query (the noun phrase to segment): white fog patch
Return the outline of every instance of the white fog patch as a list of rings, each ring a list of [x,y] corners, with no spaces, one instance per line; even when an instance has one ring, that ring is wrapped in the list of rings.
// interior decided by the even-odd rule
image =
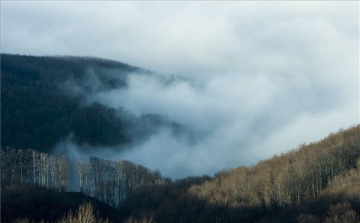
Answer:
[[[357,117],[356,103],[352,97],[345,99],[338,96],[346,93],[339,91],[333,96],[332,91],[342,89],[323,86],[318,83],[314,83],[304,76],[296,76],[292,79],[281,75],[275,77],[263,73],[255,75],[241,75],[235,74],[215,75],[200,87],[181,80],[165,86],[156,76],[132,75],[129,79],[128,88],[99,93],[90,98],[94,101],[100,101],[112,107],[123,107],[127,110],[138,115],[153,113],[165,116],[171,120],[194,130],[195,138],[203,137],[194,144],[189,144],[180,138],[176,138],[166,129],[153,136],[146,142],[122,153],[118,156],[149,167],[153,169],[160,169],[165,175],[177,178],[189,175],[213,174],[223,168],[230,168],[240,165],[251,165],[262,159],[296,148],[300,143],[318,140],[326,136],[331,131],[336,131],[340,127],[353,125]]]
[[[133,113],[138,115],[145,114],[158,114],[163,115],[176,122],[186,125],[190,125],[195,128],[204,129],[214,129],[225,125],[235,119],[255,115],[274,106],[274,98],[286,96],[288,89],[277,86],[276,80],[271,80],[270,76],[263,75],[245,76],[234,74],[215,76],[204,83],[202,87],[197,88],[185,81],[178,81],[169,85],[164,85],[156,78],[152,76],[134,75],[129,77],[129,86],[125,89],[119,89],[106,92],[102,92],[89,97],[90,102],[95,101],[99,101],[107,105],[115,108],[122,107]]]

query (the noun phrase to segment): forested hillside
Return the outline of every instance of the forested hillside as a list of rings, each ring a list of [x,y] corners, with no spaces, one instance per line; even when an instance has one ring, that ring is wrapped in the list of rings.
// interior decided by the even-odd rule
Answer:
[[[149,71],[118,62],[98,58],[78,57],[41,57],[1,54],[1,118],[2,122],[1,141],[2,147],[10,146],[16,148],[32,148],[44,152],[49,152],[58,141],[71,136],[74,142],[81,145],[85,143],[94,146],[107,146],[122,145],[140,141],[157,131],[158,126],[167,126],[176,132],[179,128],[178,124],[169,121],[155,114],[147,114],[140,116],[136,116],[126,111],[122,107],[116,108],[110,108],[97,101],[90,103],[86,101],[87,96],[94,92],[98,92],[126,87],[128,75],[135,73],[139,75],[152,75]]]
[[[117,209],[113,222],[254,222],[291,222],[358,223],[360,210],[360,125],[330,135],[321,141],[301,146],[297,149],[260,162],[253,166],[248,167],[244,166],[233,169],[221,171],[214,176],[190,177],[172,182],[162,177],[159,172],[153,172],[144,167],[125,161],[112,161],[99,159],[94,157],[88,160],[78,160],[72,170],[66,163],[66,159],[62,157],[56,157],[31,150],[2,149],[2,185],[3,189],[2,210],[15,211],[19,204],[12,203],[8,197],[10,190],[13,198],[16,193],[22,193],[24,197],[31,196],[22,189],[17,189],[19,184],[26,188],[25,182],[55,189],[54,193],[65,193],[56,191],[66,190],[67,184],[61,184],[63,178],[68,183],[68,178],[60,176],[70,176],[72,171],[78,186],[77,191],[81,191],[85,195],[89,195]],[[68,209],[64,208],[54,219],[59,219]],[[22,203],[23,213],[30,210],[26,203]],[[11,223],[14,218],[9,214],[7,221]],[[60,174],[64,171],[68,174]],[[46,208],[40,204],[36,205]]]
[[[212,176],[193,176],[173,181],[162,176],[160,172],[129,161],[118,159],[111,160],[101,159],[93,155],[88,157],[68,157],[50,152],[60,140],[69,138],[78,145],[89,145],[93,148],[107,146],[122,149],[129,145],[143,142],[163,127],[170,129],[174,135],[182,132],[182,126],[157,114],[134,115],[121,107],[111,108],[98,101],[89,101],[88,96],[95,92],[127,88],[129,75],[154,75],[152,72],[117,62],[97,58],[65,57],[42,57],[11,55],[1,55],[1,72],[2,78],[1,99],[1,222],[41,221],[58,222],[82,222],[83,215],[101,221],[136,223],[134,222],[176,222],[180,223],[191,222],[239,222],[358,223],[360,211],[360,125],[334,133],[321,140],[259,162],[255,165],[223,170]]]
[[[157,222],[327,222],[352,222],[357,223],[360,209],[360,125],[346,130],[342,130],[335,134],[331,134],[326,138],[318,142],[307,145],[303,145],[297,149],[261,162],[251,167],[239,167],[234,169],[221,171],[211,179],[199,184],[180,187],[183,189],[169,189],[165,200],[156,208],[152,205],[148,205],[144,202],[140,208],[136,209],[133,213],[154,211]],[[153,193],[149,193],[145,201],[154,199]]]
[[[32,220],[38,221],[45,218],[51,221],[58,220],[63,212],[76,208],[76,206],[89,201],[99,207],[105,209],[106,213],[101,213],[104,218],[109,217],[114,220],[114,216],[106,216],[107,212],[118,215],[114,208],[118,208],[122,212],[126,212],[128,208],[135,206],[142,201],[141,194],[146,192],[141,190],[142,186],[147,185],[160,185],[171,181],[162,177],[159,171],[152,171],[143,166],[124,160],[117,160],[113,161],[100,159],[95,157],[85,160],[80,158],[72,165],[68,157],[62,156],[56,156],[30,149],[23,150],[10,148],[1,149],[1,168],[2,206],[2,219],[7,222],[20,217],[26,217]],[[23,203],[19,204],[20,200],[15,197],[22,197]],[[34,208],[41,206],[41,210],[34,210]],[[53,207],[51,211],[47,208]],[[19,205],[23,206],[19,209]]]

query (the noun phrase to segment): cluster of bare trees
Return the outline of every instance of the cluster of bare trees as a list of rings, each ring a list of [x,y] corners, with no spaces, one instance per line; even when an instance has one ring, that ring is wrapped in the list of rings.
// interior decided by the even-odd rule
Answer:
[[[95,157],[85,160],[80,158],[72,165],[67,157],[63,156],[53,156],[49,154],[30,149],[22,150],[8,147],[1,149],[1,174],[3,186],[26,182],[35,184],[49,188],[55,188],[63,191],[67,189],[71,179],[77,179],[71,181],[71,188],[92,196],[114,207],[119,205],[125,201],[128,203],[135,204],[141,200],[141,187],[148,185],[158,185],[163,183],[167,180],[162,177],[159,171],[152,171],[143,166],[135,164],[129,161],[119,160],[114,161],[101,159]]]
[[[129,161],[121,160],[115,160],[115,161],[100,159],[92,156],[87,162],[82,159],[78,159],[75,164],[76,174],[80,191],[92,196],[112,206],[116,206],[122,203],[125,199],[129,200],[130,199],[136,202],[141,199],[138,193],[134,194],[134,190],[138,191],[142,186],[152,184],[162,184],[164,181],[159,171],[152,171],[145,167],[140,165],[137,165]]]
[[[64,156],[54,156],[31,149],[24,150],[7,147],[1,149],[1,177],[3,186],[12,185],[15,183],[23,183],[27,182],[50,188],[56,188],[64,191],[68,186],[70,174],[70,161]]]
[[[334,178],[352,169],[359,168],[360,160],[360,125],[349,129],[345,131],[341,130],[336,134],[332,134],[326,138],[318,142],[307,145],[302,145],[297,149],[261,162],[251,167],[241,167],[231,170],[219,172],[211,181],[208,181],[201,185],[194,185],[188,191],[189,195],[202,199],[208,204],[213,206],[238,208],[245,207],[256,207],[255,209],[259,211],[260,216],[272,214],[301,204],[305,201],[316,201],[323,190],[332,182]],[[229,219],[230,214],[220,221],[234,221],[239,219]]]

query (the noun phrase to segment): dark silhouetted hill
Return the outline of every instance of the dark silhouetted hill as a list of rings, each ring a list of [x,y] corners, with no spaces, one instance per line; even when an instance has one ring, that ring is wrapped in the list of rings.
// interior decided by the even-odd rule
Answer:
[[[75,212],[81,204],[91,203],[99,217],[104,219],[108,218],[112,223],[119,219],[119,214],[116,209],[105,204],[91,197],[78,192],[59,192],[34,185],[26,184],[23,184],[5,188],[2,189],[1,200],[1,222],[13,222],[17,219],[27,219],[31,221],[39,222],[44,219],[48,222],[54,222],[62,218],[71,210]]]
[[[157,131],[159,127],[169,127],[175,131],[179,130],[179,125],[169,121],[158,115],[154,114],[139,116],[132,115],[121,108],[110,108],[98,101],[86,103],[90,94],[127,87],[127,80],[128,76],[135,73],[139,75],[151,75],[150,71],[145,70],[122,63],[104,59],[84,57],[41,57],[1,54],[1,122],[2,127],[1,136],[1,147],[9,146],[15,148],[32,148],[44,152],[49,152],[59,141],[71,136],[75,144],[86,144],[94,147],[101,146],[107,146],[124,145],[141,141]]]

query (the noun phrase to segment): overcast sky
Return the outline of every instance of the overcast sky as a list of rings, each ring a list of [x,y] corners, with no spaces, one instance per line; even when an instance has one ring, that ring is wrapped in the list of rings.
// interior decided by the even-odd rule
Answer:
[[[165,75],[176,75],[189,81],[178,81],[165,87],[157,78],[134,75],[130,78],[129,88],[90,95],[89,100],[96,100],[115,108],[122,106],[134,114],[154,113],[159,114],[190,128],[197,134],[203,136],[197,143],[191,145],[174,137],[165,129],[128,153],[116,154],[120,158],[126,158],[154,169],[159,168],[165,175],[175,177],[198,174],[211,174],[224,168],[253,164],[260,160],[296,148],[300,143],[317,141],[330,133],[359,123],[359,3],[355,1],[339,2],[302,2],[298,1],[270,2],[167,2],[63,1],[1,1],[1,53],[41,55],[72,55],[101,57],[116,60],[155,71]]]

